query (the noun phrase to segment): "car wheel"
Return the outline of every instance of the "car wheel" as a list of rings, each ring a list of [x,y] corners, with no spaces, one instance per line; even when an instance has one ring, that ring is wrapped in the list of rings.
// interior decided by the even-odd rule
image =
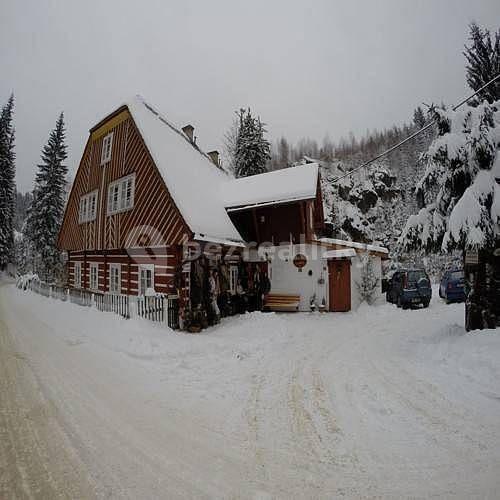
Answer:
[[[423,302],[423,308],[425,308],[429,307],[430,301],[430,300]]]
[[[443,293],[442,295],[441,287],[439,287],[439,297],[442,298],[443,298]]]

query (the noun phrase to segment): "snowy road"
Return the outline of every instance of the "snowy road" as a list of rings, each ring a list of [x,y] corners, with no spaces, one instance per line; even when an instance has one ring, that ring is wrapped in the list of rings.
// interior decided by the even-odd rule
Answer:
[[[358,313],[295,315],[254,314],[228,320],[220,328],[197,335],[180,334],[37,296],[5,285],[0,287],[0,498],[359,498],[499,498],[500,486],[500,330],[466,335],[462,327],[462,305],[447,306],[435,299],[428,310],[403,311],[389,305],[361,309]]]

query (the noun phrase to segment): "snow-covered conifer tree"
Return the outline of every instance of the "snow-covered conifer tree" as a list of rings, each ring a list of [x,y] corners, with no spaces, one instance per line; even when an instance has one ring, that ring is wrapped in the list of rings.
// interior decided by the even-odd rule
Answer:
[[[266,165],[270,157],[270,143],[264,136],[265,130],[264,125],[259,118],[254,118],[251,113],[250,108],[246,111],[241,109],[239,115],[239,126],[235,150],[235,173],[237,177],[245,177],[266,172]]]
[[[32,203],[28,212],[27,223],[27,234],[30,239],[34,254],[35,270],[43,280],[50,281],[56,278],[61,269],[61,262],[60,253],[55,245],[62,220],[64,210],[67,167],[64,162],[67,156],[65,141],[65,130],[63,113],[62,112],[56,123],[56,127],[50,134],[48,142],[42,151],[41,160],[35,180]]]
[[[497,156],[500,139],[500,114],[498,110],[500,103],[495,106],[485,102],[476,108],[468,106],[466,110],[458,112],[436,109],[432,110],[437,120],[438,136],[432,143],[424,157],[426,162],[426,170],[417,185],[417,192],[421,192],[426,204],[417,214],[410,217],[399,241],[407,248],[422,248],[429,251],[449,251],[453,249],[476,249],[491,246],[498,235],[496,226],[500,216],[500,187],[496,181],[499,160]]]
[[[375,273],[372,261],[368,253],[364,253],[361,257],[360,281],[356,283],[361,299],[371,305],[373,302],[376,290],[379,284],[379,280]]]
[[[13,230],[15,211],[15,197],[16,193],[15,184],[15,175],[14,130],[12,122],[14,102],[14,97],[12,94],[7,103],[2,109],[0,117],[0,269],[4,269],[8,263],[13,261],[14,255],[14,234]]]
[[[476,107],[468,106],[462,111],[448,111],[441,109],[432,109],[437,122],[438,137],[433,141],[424,157],[427,168],[416,187],[425,205],[418,213],[409,218],[399,240],[404,249],[422,249],[428,252],[460,250],[464,253],[470,251],[490,253],[500,242],[500,101],[490,104],[485,101]],[[480,294],[488,292],[487,287],[480,286],[484,291],[475,290],[472,281],[469,291],[468,311],[479,307],[483,318],[492,318],[491,301]],[[468,323],[468,328],[482,327],[481,321],[472,326]],[[490,324],[490,319],[485,319],[486,324]]]
[[[470,35],[471,45],[465,47],[464,54],[467,60],[466,73],[467,82],[472,89],[476,91],[500,73],[500,29],[494,35],[494,40],[492,40],[491,33],[486,29],[481,29],[477,24],[473,23],[470,26]],[[486,100],[491,103],[500,99],[500,80],[498,80],[479,93],[476,103]]]

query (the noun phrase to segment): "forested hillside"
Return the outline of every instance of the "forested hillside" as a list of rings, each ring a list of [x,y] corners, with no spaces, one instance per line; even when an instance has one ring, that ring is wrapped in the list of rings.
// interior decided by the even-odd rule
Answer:
[[[342,139],[336,145],[326,137],[320,146],[314,139],[303,138],[295,145],[291,145],[283,137],[273,145],[272,156],[269,167],[275,169],[310,162],[317,162],[321,165],[322,184],[326,208],[325,213],[330,235],[345,239],[382,244],[390,249],[393,265],[412,262],[426,265],[431,272],[439,272],[443,258],[437,255],[423,259],[418,255],[400,254],[396,243],[409,216],[419,210],[419,201],[415,192],[415,183],[426,167],[418,158],[427,150],[435,135],[435,131],[431,128],[368,167],[343,177],[353,169],[376,156],[421,128],[426,122],[425,112],[420,107],[415,110],[411,123],[393,127],[389,130],[369,132],[359,140],[352,135],[347,139]]]

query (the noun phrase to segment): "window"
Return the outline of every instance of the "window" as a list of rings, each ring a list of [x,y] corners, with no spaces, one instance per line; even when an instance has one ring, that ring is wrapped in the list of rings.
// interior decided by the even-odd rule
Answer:
[[[235,265],[231,265],[229,269],[229,289],[230,293],[234,295],[235,294],[237,290],[238,276],[238,267]]]
[[[79,221],[80,223],[92,221],[96,218],[97,206],[97,201],[98,191],[96,190],[83,196],[80,199]]]
[[[464,278],[464,272],[460,270],[456,271],[454,271],[450,272],[449,277],[450,279],[455,280],[463,280]]]
[[[149,288],[154,291],[154,264],[149,264],[145,265],[139,265],[139,295],[145,295]]]
[[[112,293],[121,293],[121,264],[109,264],[109,291]]]
[[[74,265],[74,287],[77,288],[81,288],[81,262],[75,262]]]
[[[98,264],[96,263],[90,263],[90,284],[89,288],[92,290],[97,290],[98,288]]]
[[[109,185],[108,192],[108,204],[107,211],[108,215],[127,210],[133,208],[134,201],[135,179],[135,174],[134,174],[113,182]]]
[[[110,161],[111,157],[112,145],[113,133],[110,133],[104,137],[102,146],[101,157],[101,165],[103,165],[108,162]]]

